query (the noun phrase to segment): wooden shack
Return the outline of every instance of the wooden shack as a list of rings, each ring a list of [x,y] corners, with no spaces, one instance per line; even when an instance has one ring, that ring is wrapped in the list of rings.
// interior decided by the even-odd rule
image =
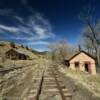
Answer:
[[[96,74],[95,58],[90,55],[87,52],[84,51],[81,51],[70,58],[69,60],[67,60],[67,63],[69,63],[69,67],[75,70],[79,70],[79,71],[85,71],[85,72],[88,72],[92,74]],[[69,61],[69,62],[68,62]]]
[[[21,51],[17,49],[12,49],[8,50],[5,54],[5,55],[7,59],[16,60],[24,60],[28,59],[28,56],[24,53]]]

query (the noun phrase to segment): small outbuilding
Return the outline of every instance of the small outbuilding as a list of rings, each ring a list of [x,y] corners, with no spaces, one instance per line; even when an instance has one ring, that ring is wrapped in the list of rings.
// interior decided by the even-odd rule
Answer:
[[[8,50],[5,54],[5,55],[7,59],[16,60],[24,60],[28,59],[29,56],[28,56],[24,53],[21,51],[17,49],[12,49]]]
[[[88,72],[92,74],[96,74],[96,69],[95,62],[95,58],[90,55],[86,52],[84,51],[80,51],[80,52],[71,57],[68,61],[67,59],[67,65],[68,63],[69,67],[75,70],[84,71]]]

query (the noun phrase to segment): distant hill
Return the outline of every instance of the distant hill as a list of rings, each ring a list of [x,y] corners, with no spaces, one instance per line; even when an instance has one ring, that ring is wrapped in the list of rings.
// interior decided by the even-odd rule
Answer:
[[[45,55],[48,51],[41,52],[34,50],[31,51],[37,55]]]

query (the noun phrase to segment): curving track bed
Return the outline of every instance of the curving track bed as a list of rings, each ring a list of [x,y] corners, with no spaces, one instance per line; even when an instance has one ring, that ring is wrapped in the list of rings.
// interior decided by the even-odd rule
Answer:
[[[59,71],[56,71],[58,70],[52,67],[46,67],[43,69],[39,70],[39,72],[36,72],[38,73],[34,76],[33,81],[33,85],[29,91],[28,92],[28,96],[23,100],[72,100],[72,95],[63,83],[63,82],[59,74]]]
[[[55,66],[51,65],[50,65],[47,63],[48,64],[38,65],[37,64],[31,67],[18,68],[4,71],[3,72],[4,75],[6,73],[7,75],[11,73],[12,71],[14,74],[10,79],[6,80],[5,84],[3,85],[4,87],[6,83],[10,85],[12,86],[13,84],[13,88],[11,89],[9,89],[9,91],[4,93],[5,99],[3,100],[72,100],[72,95],[68,89],[67,89],[62,80],[61,74],[60,73]],[[16,75],[18,76],[15,76],[15,72],[14,72],[15,70],[17,74]],[[17,80],[14,82],[11,81],[14,81],[15,80],[15,79]],[[11,82],[12,82],[12,84],[10,84]],[[8,85],[6,86],[10,87]],[[5,89],[8,90],[8,89],[9,88]],[[23,76],[24,74],[24,78]],[[19,78],[17,79],[15,78]],[[3,89],[4,91],[4,88]]]

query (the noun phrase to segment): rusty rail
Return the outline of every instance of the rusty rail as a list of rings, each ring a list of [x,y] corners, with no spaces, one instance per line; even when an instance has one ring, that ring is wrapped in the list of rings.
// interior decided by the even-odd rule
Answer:
[[[61,96],[62,100],[66,100],[66,99],[63,93],[62,88],[61,88],[56,76],[53,70],[52,72],[54,77],[58,88]]]
[[[41,81],[40,79],[40,83],[36,97],[36,99],[34,100],[39,100],[39,97],[41,93],[42,87],[44,76],[45,69],[42,74]]]

